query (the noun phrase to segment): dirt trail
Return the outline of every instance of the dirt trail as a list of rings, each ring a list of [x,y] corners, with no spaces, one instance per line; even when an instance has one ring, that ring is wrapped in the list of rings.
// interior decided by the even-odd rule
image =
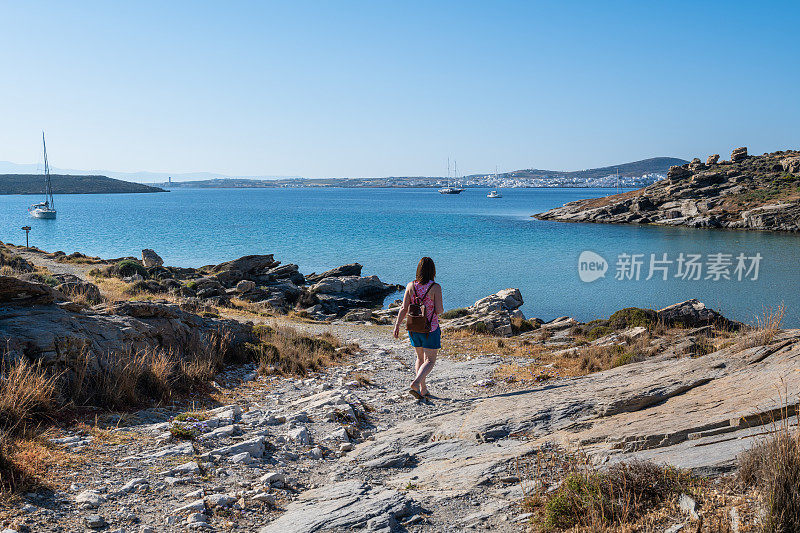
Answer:
[[[33,250],[22,247],[16,247],[13,252],[36,266],[46,268],[53,274],[68,274],[76,276],[84,280],[88,280],[88,272],[93,266],[88,264],[62,263],[54,260],[50,258],[43,252]]]

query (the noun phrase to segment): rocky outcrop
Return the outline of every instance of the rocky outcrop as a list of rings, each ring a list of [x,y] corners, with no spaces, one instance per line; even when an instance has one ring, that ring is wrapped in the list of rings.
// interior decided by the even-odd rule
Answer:
[[[699,327],[709,325],[715,325],[719,327],[726,327],[737,330],[740,325],[727,319],[717,312],[705,306],[705,304],[696,299],[692,299],[671,305],[657,311],[657,316],[659,320],[666,324],[671,326],[694,327]]]
[[[0,277],[0,338],[4,339],[6,356],[13,358],[24,356],[31,360],[51,364],[58,363],[84,349],[98,356],[115,353],[126,353],[147,348],[169,350],[178,353],[194,349],[210,335],[224,333],[229,336],[232,347],[251,340],[253,326],[235,321],[205,318],[183,310],[179,305],[157,301],[141,301],[119,302],[87,308],[66,305],[64,295],[44,284],[26,282],[9,277]]]
[[[519,309],[524,303],[519,289],[508,288],[480,300],[464,310],[464,315],[447,321],[443,320],[442,325],[443,329],[459,330],[466,329],[499,336],[509,337],[514,333],[511,318],[525,318]]]
[[[77,298],[92,304],[96,304],[102,302],[102,296],[99,287],[95,284],[78,279],[65,282],[55,286],[55,289],[71,299]]]
[[[24,281],[15,277],[7,276],[0,276],[0,304],[6,312],[5,307],[9,305],[14,306],[21,306],[42,305],[51,304],[58,301],[63,301],[66,299],[65,295],[45,284],[28,281]]]
[[[143,266],[147,268],[152,267],[159,267],[163,265],[163,260],[154,250],[150,249],[142,249],[142,262]]]
[[[385,297],[403,288],[399,286],[382,282],[377,276],[361,276],[362,265],[356,263],[344,265],[319,274],[303,275],[296,264],[283,264],[271,255],[250,255],[215,265],[208,265],[197,269],[164,266],[157,261],[150,261],[148,250],[143,250],[143,263],[148,268],[137,270],[137,275],[126,277],[116,262],[103,268],[106,275],[117,276],[130,283],[129,292],[157,294],[168,292],[186,299],[195,307],[212,306],[235,307],[234,299],[262,305],[276,312],[285,313],[296,309],[318,319],[340,318],[352,310],[364,310],[379,307]],[[136,269],[140,262],[127,260],[131,270]]]
[[[640,190],[602,198],[576,201],[534,216],[538,219],[576,222],[652,224],[709,228],[753,229],[796,232],[800,230],[800,151],[787,150],[756,156],[748,156],[746,147],[733,150],[730,161],[720,161],[717,154],[710,156],[704,165],[698,158],[687,164],[670,168],[667,179]]]
[[[333,277],[356,276],[360,276],[363,266],[357,263],[353,263],[334,268],[320,274],[311,274],[305,277],[309,283],[317,283],[323,279]]]
[[[747,148],[745,147],[740,147],[732,151],[730,160],[735,163],[747,159],[748,155]]]

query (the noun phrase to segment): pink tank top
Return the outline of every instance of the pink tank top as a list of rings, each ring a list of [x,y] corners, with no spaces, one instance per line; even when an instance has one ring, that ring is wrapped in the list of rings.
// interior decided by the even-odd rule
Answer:
[[[426,310],[426,317],[430,322],[431,326],[430,327],[431,331],[435,331],[439,327],[438,316],[435,312],[434,302],[430,292],[422,300]],[[427,283],[421,285],[416,281],[413,282],[413,289],[417,298],[421,298],[432,285],[435,282],[432,280]]]

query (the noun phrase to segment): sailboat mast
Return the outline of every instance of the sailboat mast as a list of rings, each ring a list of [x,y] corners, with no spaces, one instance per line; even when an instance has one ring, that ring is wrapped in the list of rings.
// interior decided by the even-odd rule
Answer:
[[[51,182],[49,166],[46,149],[45,135],[42,131],[43,148],[44,162],[44,166],[46,181],[46,192],[45,190],[46,198],[46,202],[51,209],[54,209],[54,200],[53,198]]]

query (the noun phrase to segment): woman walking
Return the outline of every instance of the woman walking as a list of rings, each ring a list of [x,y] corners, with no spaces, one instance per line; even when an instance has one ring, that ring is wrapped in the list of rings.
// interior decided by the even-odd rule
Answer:
[[[441,348],[441,333],[437,317],[443,312],[442,293],[441,286],[434,281],[436,272],[433,260],[429,257],[423,257],[418,264],[415,280],[407,285],[404,296],[402,305],[398,314],[394,329],[394,337],[399,338],[400,326],[404,318],[408,317],[407,327],[411,344],[415,348],[417,357],[415,366],[416,376],[412,382],[409,391],[411,395],[418,399],[422,399],[429,395],[426,383],[426,378],[430,373],[436,361],[437,350]]]

